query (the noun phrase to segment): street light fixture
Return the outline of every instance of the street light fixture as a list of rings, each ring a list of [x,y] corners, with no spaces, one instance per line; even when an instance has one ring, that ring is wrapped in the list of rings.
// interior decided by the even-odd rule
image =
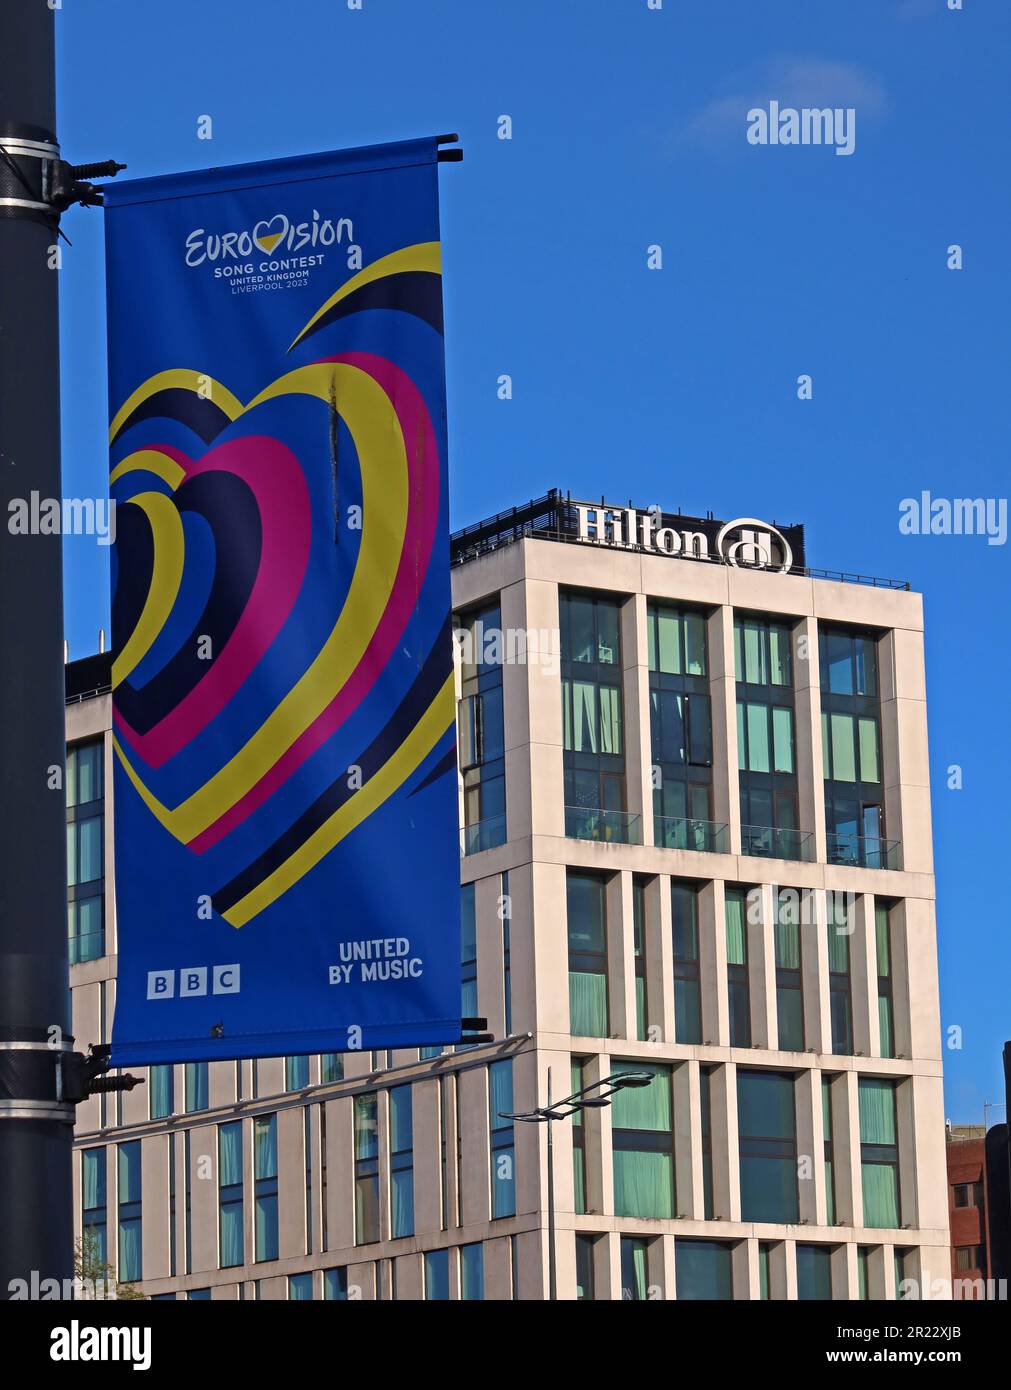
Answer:
[[[610,1105],[610,1097],[619,1091],[628,1088],[641,1088],[651,1085],[655,1074],[648,1071],[636,1071],[612,1075],[579,1090],[552,1104],[552,1070],[549,1066],[547,1073],[547,1104],[531,1111],[518,1113],[499,1112],[500,1117],[527,1123],[547,1123],[547,1189],[549,1265],[549,1301],[557,1300],[553,1139],[553,1123],[590,1108],[604,1108]]]

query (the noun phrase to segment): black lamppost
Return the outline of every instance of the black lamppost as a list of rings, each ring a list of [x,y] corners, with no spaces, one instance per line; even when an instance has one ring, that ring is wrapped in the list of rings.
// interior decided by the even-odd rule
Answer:
[[[650,1085],[654,1078],[654,1073],[645,1071],[630,1072],[609,1076],[584,1088],[552,1104],[552,1070],[549,1066],[547,1074],[547,1106],[523,1113],[499,1112],[501,1117],[516,1121],[548,1124],[547,1141],[547,1185],[549,1272],[549,1300],[557,1300],[555,1234],[554,1165],[553,1152],[553,1123],[589,1108],[604,1108],[610,1104],[610,1097],[618,1091],[630,1087],[638,1088]]]

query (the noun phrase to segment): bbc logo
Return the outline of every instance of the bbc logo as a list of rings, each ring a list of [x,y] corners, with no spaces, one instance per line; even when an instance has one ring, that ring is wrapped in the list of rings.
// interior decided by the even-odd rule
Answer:
[[[207,967],[182,968],[177,972],[173,969],[149,972],[147,978],[147,1000],[170,999],[176,997],[176,976],[178,972],[178,998],[205,996],[208,994],[208,969],[211,971],[211,993],[215,995],[240,993],[240,966],[236,964]]]

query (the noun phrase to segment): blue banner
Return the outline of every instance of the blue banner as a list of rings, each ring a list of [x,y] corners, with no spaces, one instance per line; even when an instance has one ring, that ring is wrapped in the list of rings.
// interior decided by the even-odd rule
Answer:
[[[112,571],[115,866],[118,972],[113,1038],[114,1066],[457,1042],[460,1035],[459,853],[449,576],[445,401],[436,141],[426,140],[115,184],[106,193],[111,472],[116,531]]]

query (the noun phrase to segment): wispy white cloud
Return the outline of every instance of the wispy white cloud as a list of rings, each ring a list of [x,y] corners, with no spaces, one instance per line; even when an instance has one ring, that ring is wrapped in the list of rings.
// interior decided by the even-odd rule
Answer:
[[[673,134],[676,146],[718,147],[733,141],[744,141],[749,109],[767,106],[771,100],[779,101],[781,107],[855,108],[859,119],[875,118],[884,112],[886,105],[884,89],[874,74],[854,64],[816,58],[784,55],[768,60],[761,68],[729,78],[724,93],[715,97]]]

